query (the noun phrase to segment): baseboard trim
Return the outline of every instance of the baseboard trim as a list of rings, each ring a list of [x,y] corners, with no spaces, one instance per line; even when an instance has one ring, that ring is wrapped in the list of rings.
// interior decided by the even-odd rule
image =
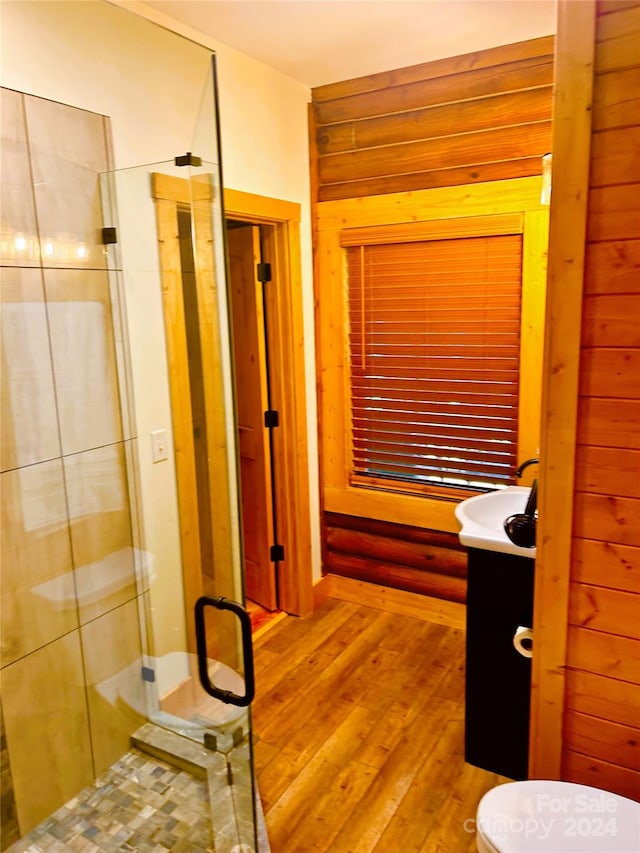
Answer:
[[[334,577],[329,575],[325,575],[313,585],[313,598],[314,610],[328,598],[337,596],[332,596],[331,591],[330,577]]]
[[[261,638],[284,619],[289,615],[283,611],[275,613],[265,622],[258,628],[252,631],[252,640],[254,643]]]
[[[337,575],[327,574],[314,588],[314,602],[315,606],[328,597],[363,605],[421,620],[445,625],[449,627],[465,629],[466,620],[466,607],[462,604],[367,582],[355,580]]]

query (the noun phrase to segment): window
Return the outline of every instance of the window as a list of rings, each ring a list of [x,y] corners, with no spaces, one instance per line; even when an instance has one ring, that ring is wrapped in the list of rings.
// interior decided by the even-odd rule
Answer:
[[[495,488],[512,483],[517,454],[522,264],[522,233],[505,233],[444,239],[417,239],[409,241],[364,243],[346,246],[347,258],[350,378],[348,391],[351,428],[351,484],[401,490],[451,493],[453,489]]]

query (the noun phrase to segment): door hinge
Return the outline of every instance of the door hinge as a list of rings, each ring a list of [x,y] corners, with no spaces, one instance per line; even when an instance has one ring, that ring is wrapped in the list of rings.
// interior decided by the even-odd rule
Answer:
[[[277,410],[268,410],[264,412],[264,420],[265,428],[269,429],[279,427],[279,414]]]
[[[280,544],[275,544],[270,547],[270,562],[280,562],[284,561],[285,557],[284,550],[284,546]]]
[[[115,227],[102,227],[102,241],[103,245],[117,244],[117,231]]]
[[[262,262],[257,264],[257,277],[259,281],[263,283],[272,281],[271,274],[271,263]]]

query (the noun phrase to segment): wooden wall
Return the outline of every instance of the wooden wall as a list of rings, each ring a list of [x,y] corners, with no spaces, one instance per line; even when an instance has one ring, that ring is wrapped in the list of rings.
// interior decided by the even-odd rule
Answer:
[[[574,512],[562,769],[562,778],[597,786],[638,799],[640,793],[640,2],[614,2],[597,6],[595,67],[579,396]]]
[[[315,201],[322,201],[540,175],[542,155],[550,151],[553,68],[553,36],[549,36],[312,89],[312,158]]]
[[[314,203],[541,175],[541,156],[551,150],[551,127],[554,37],[549,36],[312,89],[310,114],[312,195]],[[455,535],[326,512],[323,517],[323,563],[325,571],[458,601],[464,600],[466,583],[466,560]],[[316,274],[317,301],[323,302]],[[322,318],[322,303],[316,317]]]
[[[330,512],[324,514],[325,570],[334,574],[463,603],[466,599],[467,555],[457,536],[450,533],[362,518]]]

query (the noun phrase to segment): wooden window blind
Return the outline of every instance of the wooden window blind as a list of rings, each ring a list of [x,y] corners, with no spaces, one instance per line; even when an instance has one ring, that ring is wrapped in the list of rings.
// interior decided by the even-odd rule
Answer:
[[[352,481],[373,485],[380,479],[385,487],[447,487],[467,489],[495,488],[512,482],[516,461],[518,415],[522,234],[497,235],[351,246],[347,247],[352,463]]]

